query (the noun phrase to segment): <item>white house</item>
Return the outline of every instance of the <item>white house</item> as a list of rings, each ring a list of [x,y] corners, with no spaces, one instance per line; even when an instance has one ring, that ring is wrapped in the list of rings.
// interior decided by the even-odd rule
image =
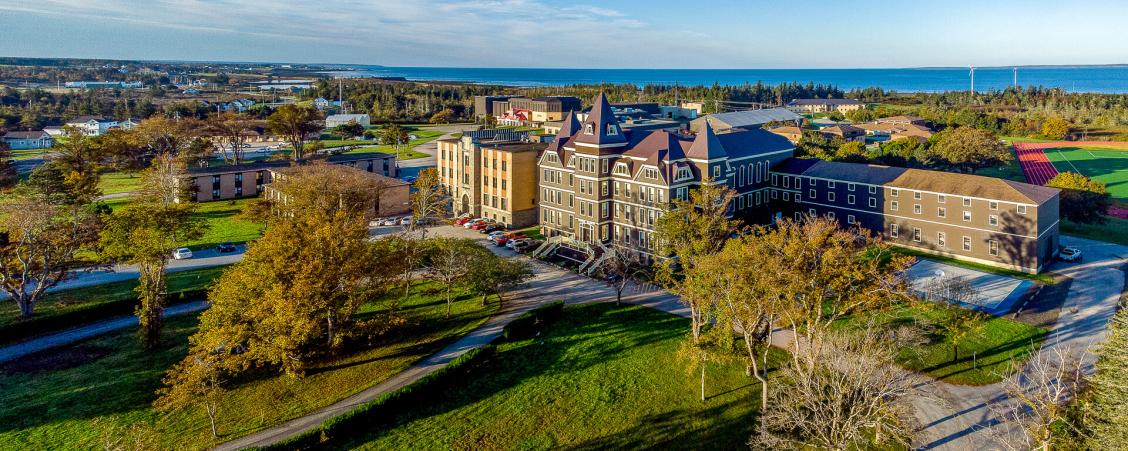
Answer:
[[[113,120],[97,116],[79,116],[65,123],[66,125],[74,127],[78,129],[84,134],[88,136],[99,136],[103,134],[107,131],[112,128],[118,127],[118,122]]]
[[[325,122],[325,128],[330,129],[338,126],[347,124],[351,122],[355,122],[367,128],[371,126],[369,114],[338,114],[326,117]]]
[[[125,130],[132,130],[141,122],[138,120],[133,118],[129,118],[125,120],[118,123],[118,127]]]
[[[41,149],[53,147],[54,139],[45,131],[40,130],[38,131],[15,131],[9,132],[2,137],[3,141],[13,150]]]
[[[63,136],[64,132],[63,126],[47,126],[42,130],[52,137]]]

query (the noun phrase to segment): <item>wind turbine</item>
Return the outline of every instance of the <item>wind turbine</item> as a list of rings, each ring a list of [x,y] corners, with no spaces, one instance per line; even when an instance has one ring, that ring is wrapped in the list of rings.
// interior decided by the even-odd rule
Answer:
[[[974,66],[969,66],[970,72],[970,90],[973,95],[975,93],[974,82],[975,69]]]

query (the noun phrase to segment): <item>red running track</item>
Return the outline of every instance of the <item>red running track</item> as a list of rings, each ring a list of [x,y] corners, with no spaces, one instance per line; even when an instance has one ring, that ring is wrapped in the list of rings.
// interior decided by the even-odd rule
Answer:
[[[1039,185],[1044,185],[1055,176],[1059,173],[1057,170],[1046,156],[1043,149],[1057,146],[1046,144],[1056,144],[1054,143],[1015,143],[1014,148],[1020,165],[1029,183]]]

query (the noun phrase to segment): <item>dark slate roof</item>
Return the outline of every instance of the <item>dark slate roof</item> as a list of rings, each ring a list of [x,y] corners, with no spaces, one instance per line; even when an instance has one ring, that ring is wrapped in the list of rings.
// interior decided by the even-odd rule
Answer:
[[[356,153],[333,155],[327,158],[328,161],[333,162],[340,162],[357,161],[373,159],[393,158],[395,156],[393,155],[381,152],[367,152],[363,153]]]
[[[710,160],[727,156],[726,148],[718,138],[711,125],[706,122],[704,129],[698,133],[687,153],[687,157],[700,160]]]
[[[717,134],[717,139],[723,146],[730,159],[740,158],[776,152],[791,149],[795,147],[787,138],[763,129],[753,129]]]
[[[835,180],[839,181],[879,185],[909,190],[924,191],[1020,203],[1042,204],[1061,193],[1058,189],[984,176],[917,169],[902,168],[868,164],[833,162],[811,159],[791,158],[776,166],[774,172]]]
[[[9,139],[37,139],[42,137],[47,134],[45,131],[39,130],[37,131],[11,131],[5,134],[2,138]]]
[[[246,172],[277,168],[286,167],[292,163],[287,160],[277,160],[275,161],[262,161],[237,165],[223,165],[204,167],[196,167],[188,169],[188,173],[192,175],[216,175],[230,173]]]
[[[81,116],[74,118],[66,123],[84,123],[88,122],[92,120],[99,122],[108,122],[109,120],[103,117],[99,116]]]
[[[582,124],[584,129],[590,124],[593,128],[593,134],[586,134],[581,129],[573,140],[578,143],[593,144],[597,145],[604,144],[627,143],[627,138],[623,133],[604,94],[600,93],[586,119]],[[606,134],[608,126],[613,126],[617,132],[613,135]]]

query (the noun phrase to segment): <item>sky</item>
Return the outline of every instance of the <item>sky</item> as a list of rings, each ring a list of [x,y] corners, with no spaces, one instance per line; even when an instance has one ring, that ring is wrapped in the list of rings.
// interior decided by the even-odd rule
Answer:
[[[0,0],[0,56],[302,63],[368,64],[390,66],[639,68],[821,68],[1128,64],[1124,19],[1128,14],[1128,1],[1096,0],[889,1],[747,0],[568,0],[318,0]]]

